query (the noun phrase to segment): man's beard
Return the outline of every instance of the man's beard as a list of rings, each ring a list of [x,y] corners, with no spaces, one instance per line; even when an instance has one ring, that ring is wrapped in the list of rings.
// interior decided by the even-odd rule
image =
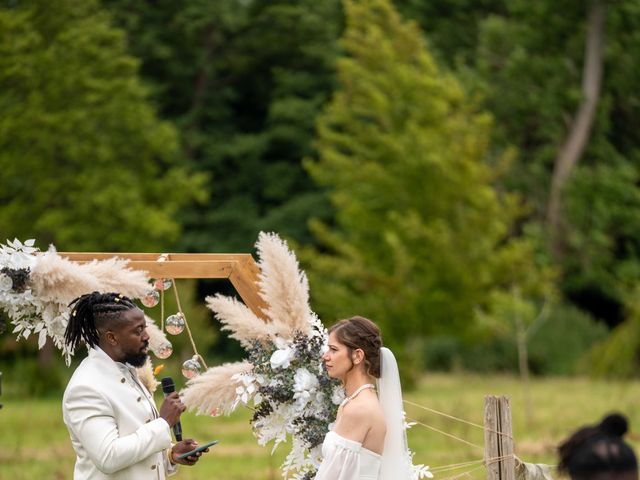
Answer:
[[[130,354],[125,357],[125,363],[127,363],[133,366],[138,368],[143,366],[145,363],[148,357],[148,353],[138,353],[136,354]]]
[[[124,357],[124,362],[138,368],[144,365],[148,357],[148,353],[139,352],[137,353],[129,353]],[[145,348],[149,347],[146,343]]]

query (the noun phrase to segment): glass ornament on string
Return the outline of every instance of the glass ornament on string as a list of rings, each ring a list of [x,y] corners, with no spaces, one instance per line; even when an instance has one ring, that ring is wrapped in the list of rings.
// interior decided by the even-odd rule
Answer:
[[[160,298],[160,294],[157,290],[153,289],[143,295],[140,299],[141,303],[146,307],[150,308],[154,307],[159,304]]]
[[[165,328],[167,332],[173,335],[177,335],[183,332],[185,325],[185,320],[184,315],[180,312],[175,314],[168,317],[165,322]]]
[[[171,342],[167,342],[162,344],[155,350],[154,349],[154,353],[157,358],[164,359],[168,358],[172,353],[173,351]]]
[[[172,283],[171,279],[156,279],[153,283],[154,288],[159,291],[165,291],[171,288],[172,284]]]
[[[194,355],[192,358],[185,361],[182,366],[182,373],[185,378],[190,379],[194,377],[199,374],[202,368],[198,358],[198,355]]]

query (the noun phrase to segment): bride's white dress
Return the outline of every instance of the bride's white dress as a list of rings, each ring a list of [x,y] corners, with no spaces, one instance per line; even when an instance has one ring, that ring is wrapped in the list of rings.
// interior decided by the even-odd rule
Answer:
[[[322,446],[323,461],[315,477],[316,480],[378,480],[380,471],[381,461],[380,455],[365,448],[358,442],[344,438],[331,430],[326,436]]]
[[[383,455],[381,456],[365,448],[359,443],[340,436],[331,430],[326,436],[322,447],[323,459],[314,480],[410,480],[413,476],[405,429],[402,395],[398,369],[395,358],[389,349],[381,347],[381,377],[378,381],[378,396],[384,415],[386,427],[386,431]]]

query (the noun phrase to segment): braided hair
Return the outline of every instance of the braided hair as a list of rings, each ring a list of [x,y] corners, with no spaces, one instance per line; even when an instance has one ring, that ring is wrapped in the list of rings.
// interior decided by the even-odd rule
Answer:
[[[383,345],[379,328],[370,320],[364,317],[359,316],[355,316],[348,319],[342,320],[335,324],[329,329],[329,333],[334,333],[338,341],[348,348],[350,357],[353,350],[360,349],[364,352],[364,361],[367,374],[376,378],[380,378],[381,374],[381,368],[380,349]],[[352,360],[352,368],[354,367]]]
[[[106,322],[120,318],[123,312],[137,307],[133,301],[129,298],[117,293],[100,293],[95,291],[92,293],[83,295],[73,300],[69,305],[72,309],[65,333],[65,343],[73,352],[82,340],[92,347],[96,346],[99,342],[98,328]]]

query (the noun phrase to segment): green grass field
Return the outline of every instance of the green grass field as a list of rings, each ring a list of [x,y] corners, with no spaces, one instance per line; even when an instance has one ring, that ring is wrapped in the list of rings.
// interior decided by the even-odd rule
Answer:
[[[536,379],[531,384],[533,415],[528,423],[525,417],[522,387],[517,378],[500,376],[450,375],[426,375],[416,391],[405,394],[407,400],[473,423],[482,424],[484,395],[510,395],[513,413],[516,454],[525,461],[555,464],[554,446],[571,431],[585,423],[593,423],[608,411],[617,410],[630,416],[632,430],[639,428],[640,414],[637,407],[640,396],[640,382],[608,382],[569,378]],[[0,480],[72,479],[74,456],[61,416],[60,399],[5,399],[3,408],[0,412]],[[285,455],[286,446],[281,446],[274,456],[270,456],[270,448],[259,447],[252,435],[248,421],[250,414],[245,409],[228,418],[208,418],[185,414],[182,420],[184,432],[200,441],[219,439],[220,443],[193,468],[182,468],[176,479],[266,480],[280,478],[279,466]],[[443,469],[449,465],[482,459],[483,431],[478,427],[407,405],[407,416],[469,443],[465,443],[421,425],[416,425],[409,431],[409,441],[417,462],[430,465],[437,478],[484,478],[485,472],[480,463],[458,469]]]

